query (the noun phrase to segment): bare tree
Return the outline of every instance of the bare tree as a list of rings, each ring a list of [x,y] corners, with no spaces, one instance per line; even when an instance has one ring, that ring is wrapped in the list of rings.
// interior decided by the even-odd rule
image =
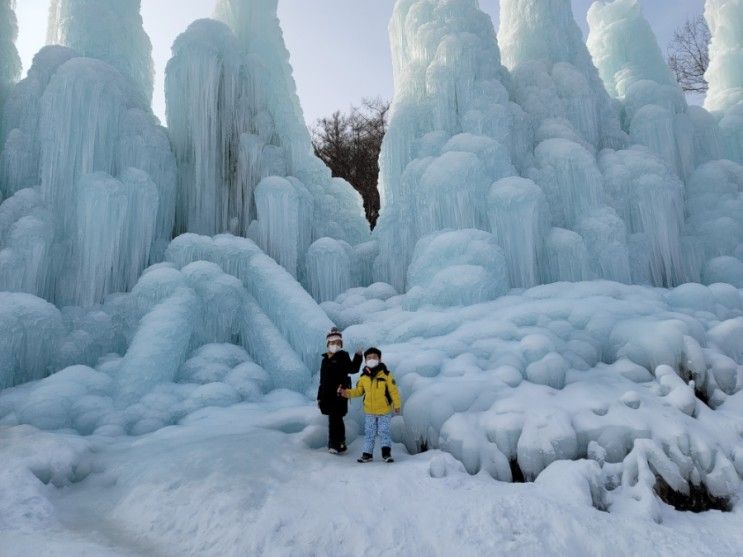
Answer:
[[[378,99],[364,99],[360,107],[352,106],[348,114],[344,114],[338,111],[329,117],[319,119],[312,130],[313,145],[317,156],[325,162],[335,177],[346,179],[362,195],[367,218],[374,228],[379,214],[380,202],[378,189],[379,167],[378,161],[383,139],[387,129],[387,119],[391,103]]]
[[[685,24],[676,30],[673,39],[668,48],[668,63],[682,89],[686,92],[690,92],[704,94],[709,88],[704,76],[709,64],[709,46],[711,35],[704,16],[700,15],[695,18],[687,20]]]

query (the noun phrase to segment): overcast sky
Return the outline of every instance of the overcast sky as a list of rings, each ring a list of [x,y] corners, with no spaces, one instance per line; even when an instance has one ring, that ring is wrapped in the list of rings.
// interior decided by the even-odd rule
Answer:
[[[394,0],[279,0],[279,12],[306,120],[311,122],[338,109],[344,109],[366,97],[391,98],[393,93],[392,75],[387,28]],[[160,116],[164,116],[163,72],[174,40],[193,20],[211,15],[216,0],[142,0],[145,27],[151,38],[157,74],[155,88],[154,110]],[[641,0],[646,14],[655,30],[663,50],[670,41],[674,30],[688,18],[702,13],[704,0]],[[45,42],[48,0],[16,0],[20,31],[18,46],[26,71],[35,53]],[[572,0],[576,19],[586,33],[585,15],[593,0]],[[498,0],[480,0],[481,8],[493,16],[497,30]]]

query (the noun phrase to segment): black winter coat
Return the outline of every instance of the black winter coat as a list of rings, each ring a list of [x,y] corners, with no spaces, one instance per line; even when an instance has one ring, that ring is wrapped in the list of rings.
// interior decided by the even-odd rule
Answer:
[[[357,374],[363,361],[362,355],[356,354],[352,361],[347,351],[342,350],[334,354],[323,354],[320,375],[320,382],[317,397],[321,412],[326,415],[333,414],[346,416],[348,409],[348,400],[340,396],[337,391],[339,385],[349,389],[352,384],[349,374]]]

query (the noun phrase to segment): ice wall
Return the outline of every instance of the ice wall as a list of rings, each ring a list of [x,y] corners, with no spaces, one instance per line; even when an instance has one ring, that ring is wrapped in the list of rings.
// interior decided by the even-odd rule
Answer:
[[[68,46],[83,56],[96,58],[106,62],[118,70],[132,81],[148,106],[151,100],[153,91],[154,68],[151,53],[151,42],[144,30],[142,18],[140,14],[141,0],[52,0],[50,4],[47,43]]]
[[[440,230],[473,228],[493,232],[504,253],[513,287],[526,287],[548,281],[602,278],[623,282],[670,286],[701,279],[706,260],[735,255],[740,236],[731,166],[716,162],[725,157],[738,162],[737,114],[733,108],[719,122],[701,107],[689,107],[671,74],[637,0],[595,2],[589,13],[591,31],[587,49],[568,0],[503,0],[499,38],[507,71],[500,63],[499,47],[489,20],[473,1],[399,0],[390,23],[396,95],[380,162],[381,217],[374,235],[378,250],[373,279],[388,282],[401,292],[410,288],[406,274],[417,242],[426,235]],[[729,197],[713,201],[705,194],[698,168],[712,163]],[[518,174],[523,181],[501,182]]]
[[[218,3],[214,20],[198,20],[176,40],[166,74],[166,90],[169,129],[179,167],[179,179],[176,230],[210,235],[228,232],[252,238],[293,275],[306,283],[305,253],[313,241],[327,236],[354,245],[368,240],[369,228],[365,220],[360,196],[345,182],[331,179],[329,170],[314,155],[308,130],[305,126],[277,16],[275,0],[225,0]]]
[[[15,265],[16,273],[0,273],[0,289],[34,293],[55,303],[85,305],[101,302],[106,294],[130,289],[151,259],[160,259],[172,235],[175,204],[176,168],[167,135],[157,122],[136,83],[103,60],[82,57],[72,48],[51,45],[38,52],[28,76],[14,87],[6,103],[1,125],[5,139],[0,155],[0,188],[8,197],[6,234],[0,240],[3,258]],[[121,37],[110,37],[113,44]],[[60,13],[67,9],[60,3]]]
[[[1,114],[5,98],[8,93],[10,88],[20,75],[21,71],[21,61],[15,46],[15,42],[18,32],[17,22],[14,10],[15,4],[15,0],[0,0],[0,114]],[[0,139],[2,139],[2,130],[0,127]]]

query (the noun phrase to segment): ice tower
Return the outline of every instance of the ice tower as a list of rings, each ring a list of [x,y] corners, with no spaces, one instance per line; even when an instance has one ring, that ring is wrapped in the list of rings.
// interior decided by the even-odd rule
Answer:
[[[368,241],[369,227],[365,220],[360,196],[344,181],[331,178],[330,171],[314,155],[309,133],[305,126],[276,12],[277,0],[223,0],[218,3],[214,20],[198,20],[176,40],[167,70],[166,87],[169,129],[179,166],[179,179],[176,230],[212,235],[227,231],[252,238],[293,275],[304,281],[307,251],[313,242],[325,237],[355,245]]]
[[[114,67],[130,80],[144,96],[145,103],[149,106],[153,91],[154,66],[151,56],[151,42],[144,30],[140,12],[141,0],[52,0],[50,7],[47,43],[63,45],[73,49],[82,56],[100,59]]]
[[[428,234],[450,228],[487,230],[489,214],[486,202],[492,183],[516,173],[511,158],[520,159],[523,151],[521,110],[511,103],[507,88],[508,76],[501,62],[491,18],[479,10],[476,0],[400,0],[395,6],[390,28],[395,82],[395,96],[391,112],[389,131],[384,141],[380,162],[380,190],[382,210],[375,236],[379,242],[380,253],[375,266],[375,278],[389,282],[399,290],[406,288],[406,273],[418,240]]]

